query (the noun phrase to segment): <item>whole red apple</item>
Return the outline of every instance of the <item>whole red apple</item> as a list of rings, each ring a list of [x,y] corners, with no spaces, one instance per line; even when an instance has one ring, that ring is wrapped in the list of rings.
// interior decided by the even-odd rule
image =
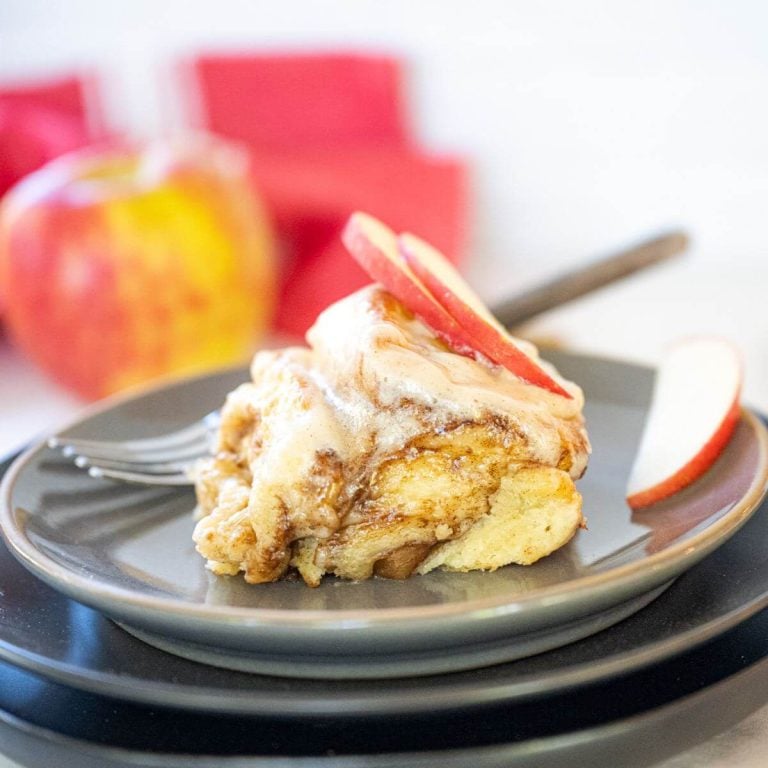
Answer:
[[[65,155],[25,178],[6,195],[0,210],[0,279],[6,299],[6,321],[14,340],[26,354],[65,386],[93,399],[160,376],[191,373],[246,360],[267,326],[274,301],[273,241],[268,223],[250,180],[247,155],[237,146],[205,135],[186,140],[86,150]]]

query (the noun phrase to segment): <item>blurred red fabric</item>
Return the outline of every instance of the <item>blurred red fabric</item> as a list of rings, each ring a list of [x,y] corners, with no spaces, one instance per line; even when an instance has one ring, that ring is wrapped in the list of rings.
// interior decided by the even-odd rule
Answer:
[[[253,162],[255,177],[269,204],[282,241],[284,255],[280,296],[275,326],[286,333],[302,334],[324,307],[371,281],[346,251],[340,240],[340,233],[351,211],[362,209],[373,213],[398,231],[417,232],[455,260],[461,254],[465,238],[465,176],[463,164],[454,160],[433,158],[397,150],[351,149],[291,155],[256,153]]]
[[[349,54],[283,55],[228,55],[199,57],[195,63],[207,122],[214,130],[263,150],[286,149],[294,150],[360,146],[406,146],[409,140],[402,100],[402,73],[398,62],[392,58]]]
[[[201,56],[191,62],[196,93],[189,95],[200,110],[204,128],[244,142],[252,150],[255,179],[276,224],[282,247],[280,299],[275,325],[278,331],[301,335],[325,306],[371,281],[344,250],[338,235],[352,210],[366,210],[398,230],[410,230],[433,242],[453,260],[459,260],[466,239],[467,174],[464,162],[457,158],[432,156],[418,149],[409,132],[401,61],[384,55],[331,54]]]
[[[89,113],[86,98],[87,78],[71,76],[45,82],[0,86],[0,195],[23,176],[63,153],[86,145],[95,137],[99,129]]]

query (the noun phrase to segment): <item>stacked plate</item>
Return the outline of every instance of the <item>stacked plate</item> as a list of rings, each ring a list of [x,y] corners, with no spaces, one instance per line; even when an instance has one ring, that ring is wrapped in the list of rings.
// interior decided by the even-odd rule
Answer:
[[[237,765],[535,765],[609,764],[611,754],[621,754],[621,765],[646,765],[737,720],[768,699],[764,607],[768,601],[768,509],[760,507],[768,476],[768,443],[762,422],[745,410],[734,438],[710,472],[688,490],[646,511],[632,513],[624,502],[624,487],[648,405],[653,374],[635,366],[563,354],[553,360],[563,373],[583,385],[594,455],[581,486],[589,526],[561,551],[529,568],[511,566],[490,574],[435,573],[399,582],[378,579],[358,584],[327,580],[314,591],[292,580],[258,587],[207,573],[191,542],[195,498],[191,491],[123,485],[93,479],[41,444],[26,452],[5,474],[0,522],[7,547],[0,546],[0,729],[2,748],[25,765],[47,764],[47,750],[56,750],[56,765]],[[66,430],[71,436],[125,438],[164,432],[191,422],[216,407],[247,372],[232,371],[172,385],[100,407]],[[738,706],[718,707],[718,698],[731,696],[739,687]]]

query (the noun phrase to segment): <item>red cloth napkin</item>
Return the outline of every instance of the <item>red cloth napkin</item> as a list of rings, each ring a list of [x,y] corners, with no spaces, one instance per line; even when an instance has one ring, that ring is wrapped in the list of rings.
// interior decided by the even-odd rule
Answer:
[[[463,165],[455,160],[432,158],[395,149],[356,149],[287,155],[256,153],[253,161],[255,177],[269,204],[282,241],[284,259],[276,325],[283,332],[301,334],[311,325],[318,313],[330,303],[372,281],[349,255],[340,240],[340,233],[351,211],[360,209],[372,212],[398,231],[410,231],[418,233],[455,259],[461,254],[465,237],[465,177]]]
[[[409,140],[402,103],[402,74],[398,62],[392,58],[343,54],[316,55],[283,55],[224,56],[203,56],[196,60],[195,67],[203,98],[203,107],[208,124],[216,131],[244,141],[259,149],[295,150],[361,146],[406,146]]]
[[[95,137],[98,128],[89,118],[85,96],[88,80],[78,77],[66,77],[49,82],[0,88],[0,195],[24,175],[37,169],[50,160],[68,151],[82,147]]]
[[[252,150],[255,179],[274,218],[283,248],[279,308],[275,325],[278,331],[301,335],[326,305],[371,281],[343,249],[338,236],[348,215],[357,208],[368,211],[399,230],[410,230],[432,241],[454,260],[459,260],[465,240],[467,187],[465,165],[458,158],[437,158],[418,150],[409,134],[403,89],[404,75],[399,61],[390,57],[347,54],[202,56],[191,63],[199,93],[193,95],[202,112],[203,125],[210,131],[246,142]]]

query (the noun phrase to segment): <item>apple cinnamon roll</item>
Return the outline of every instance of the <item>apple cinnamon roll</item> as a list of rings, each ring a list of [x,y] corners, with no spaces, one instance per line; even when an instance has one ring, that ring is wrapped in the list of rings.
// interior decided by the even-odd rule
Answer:
[[[374,284],[336,303],[323,312],[307,335],[308,346],[258,352],[251,366],[251,380],[232,392],[225,403],[214,455],[197,467],[196,484],[201,516],[193,533],[196,546],[214,574],[242,574],[249,583],[271,582],[294,572],[315,587],[326,574],[357,580],[373,577],[402,578],[439,568],[461,571],[492,570],[511,563],[529,565],[566,544],[583,523],[581,498],[574,484],[586,469],[590,448],[582,414],[583,392],[540,359],[535,347],[517,339],[515,343],[571,396],[565,397],[526,382],[481,355],[458,354],[387,291]]]

